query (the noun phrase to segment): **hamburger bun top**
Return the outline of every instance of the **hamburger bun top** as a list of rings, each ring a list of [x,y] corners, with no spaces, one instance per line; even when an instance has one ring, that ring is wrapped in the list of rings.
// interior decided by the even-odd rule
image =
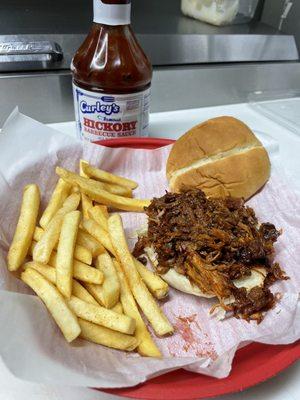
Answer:
[[[263,186],[270,176],[270,163],[268,155],[261,143],[250,129],[244,123],[233,117],[224,116],[209,120],[192,128],[178,140],[173,146],[168,159],[166,170],[171,190],[178,192],[193,187],[201,188],[209,196],[214,197],[230,195],[234,197],[240,197],[249,198]]]

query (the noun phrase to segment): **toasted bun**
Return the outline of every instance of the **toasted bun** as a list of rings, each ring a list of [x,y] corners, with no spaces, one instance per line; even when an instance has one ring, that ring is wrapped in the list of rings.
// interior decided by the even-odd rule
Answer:
[[[181,137],[173,146],[168,159],[166,171],[171,191],[177,192],[194,187],[202,189],[206,195],[213,197],[228,196],[249,198],[263,186],[270,176],[270,162],[267,152],[251,130],[242,122],[232,117],[225,116],[211,119],[194,127]]]

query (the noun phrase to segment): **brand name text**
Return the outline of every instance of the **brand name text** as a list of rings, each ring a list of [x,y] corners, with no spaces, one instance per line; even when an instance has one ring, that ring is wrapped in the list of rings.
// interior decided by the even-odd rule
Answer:
[[[96,101],[96,103],[92,105],[90,105],[84,100],[83,99],[80,103],[80,109],[82,113],[87,114],[101,113],[107,115],[109,115],[116,114],[120,112],[120,106],[114,103],[110,104],[104,104],[99,101]]]

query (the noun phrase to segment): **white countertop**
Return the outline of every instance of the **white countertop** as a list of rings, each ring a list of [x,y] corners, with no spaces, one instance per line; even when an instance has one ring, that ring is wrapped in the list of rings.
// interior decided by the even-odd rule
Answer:
[[[250,108],[247,104],[238,104],[189,110],[152,114],[150,122],[150,136],[175,139],[192,126],[202,121],[215,116],[226,115],[234,116],[244,121],[255,131],[267,134],[277,141],[280,147],[280,154],[288,176],[300,192],[300,130],[298,136]],[[6,368],[0,359],[0,400],[108,400],[116,399],[118,397],[105,394],[101,392],[83,388],[62,387],[42,385],[27,382],[16,379]],[[274,378],[243,392],[221,397],[222,400],[250,400],[254,399],[275,400],[298,400],[300,396],[300,363],[298,362]],[[75,136],[75,122],[52,124],[51,126],[71,136]]]

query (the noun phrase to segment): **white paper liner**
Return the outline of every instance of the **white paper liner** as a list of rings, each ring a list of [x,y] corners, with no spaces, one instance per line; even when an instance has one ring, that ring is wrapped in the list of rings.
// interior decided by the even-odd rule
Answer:
[[[57,179],[53,169],[58,165],[77,171],[79,158],[84,158],[94,165],[138,181],[139,185],[135,197],[146,198],[163,195],[167,187],[165,172],[166,159],[170,150],[170,146],[155,150],[115,149],[80,143],[14,110],[4,125],[0,141],[0,290],[0,355],[11,372],[20,378],[43,383],[109,388],[133,386],[150,378],[181,367],[193,371],[220,378],[229,375],[235,351],[240,347],[252,341],[273,344],[286,344],[296,341],[300,335],[300,309],[298,299],[300,277],[298,264],[300,257],[300,213],[299,200],[286,181],[278,160],[278,146],[266,136],[260,136],[270,153],[272,162],[272,176],[262,191],[249,201],[249,205],[253,206],[260,220],[272,222],[284,230],[276,245],[276,259],[290,276],[290,280],[274,284],[271,291],[281,293],[283,297],[278,305],[268,313],[260,325],[232,318],[218,321],[207,314],[215,300],[197,298],[171,289],[169,298],[160,304],[177,331],[172,337],[155,339],[164,356],[162,360],[144,358],[134,353],[125,353],[89,343],[78,339],[71,345],[66,342],[42,303],[26,286],[6,270],[5,256],[15,227],[24,184],[37,183],[43,195],[42,206],[46,204]],[[146,221],[145,215],[136,213],[121,213],[128,237]],[[135,241],[131,237],[130,245]]]

